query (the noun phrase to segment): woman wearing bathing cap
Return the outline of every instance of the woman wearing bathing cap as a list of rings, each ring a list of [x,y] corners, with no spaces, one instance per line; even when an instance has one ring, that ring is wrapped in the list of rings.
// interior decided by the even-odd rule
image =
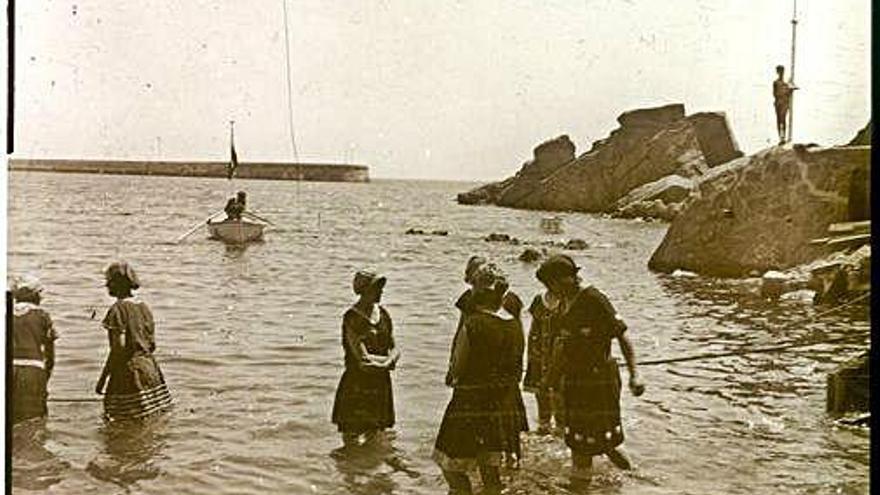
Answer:
[[[501,493],[500,465],[504,455],[518,456],[520,452],[519,435],[525,424],[525,413],[519,388],[522,365],[522,327],[519,319],[502,307],[508,285],[502,272],[491,262],[478,267],[470,281],[473,285],[472,308],[466,315],[453,349],[449,375],[454,393],[446,409],[437,437],[432,457],[441,468],[451,493],[471,493],[472,488],[467,473],[472,467],[478,467],[483,481],[484,493]]]
[[[140,282],[133,268],[126,262],[111,263],[105,271],[105,285],[109,294],[116,299],[107,312],[102,322],[103,329],[107,332],[110,350],[106,363],[95,389],[96,393],[104,395],[105,416],[109,421],[126,420],[139,420],[171,408],[172,399],[159,366],[154,356],[156,348],[154,317],[147,304],[134,296],[133,291],[140,287]]]
[[[568,255],[555,255],[547,259],[536,272],[537,278],[559,302],[558,323],[560,334],[552,359],[549,382],[560,384],[565,415],[565,441],[572,454],[572,484],[576,489],[589,485],[593,456],[605,454],[620,469],[631,469],[630,461],[617,449],[624,439],[620,411],[621,378],[617,362],[611,355],[611,341],[617,339],[629,373],[629,388],[636,397],[645,391],[637,370],[633,347],[626,333],[627,328],[605,295],[593,286],[582,287],[578,267]]]
[[[353,290],[359,299],[344,313],[342,327],[342,340],[345,368],[336,391],[332,414],[332,422],[337,425],[345,447],[359,445],[362,437],[368,442],[384,429],[394,427],[395,415],[390,373],[395,367],[400,355],[396,348],[392,330],[392,320],[387,310],[380,305],[386,278],[369,271],[360,271],[355,274],[352,285]]]
[[[12,322],[12,360],[11,401],[13,414],[12,423],[14,424],[24,420],[47,415],[47,384],[53,370],[55,358],[54,342],[57,335],[48,312],[39,306],[42,298],[43,287],[39,279],[31,275],[14,278],[11,289],[14,302]]]

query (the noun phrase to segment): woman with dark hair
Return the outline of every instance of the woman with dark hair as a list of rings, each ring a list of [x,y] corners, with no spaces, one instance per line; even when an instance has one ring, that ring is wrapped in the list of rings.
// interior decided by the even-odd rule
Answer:
[[[473,276],[473,310],[466,316],[452,353],[450,374],[454,393],[446,409],[435,444],[433,458],[441,468],[452,493],[467,494],[472,492],[470,480],[466,472],[475,466],[479,467],[485,494],[500,493],[501,483],[499,469],[504,454],[519,454],[519,434],[523,420],[517,403],[519,377],[517,367],[521,373],[521,344],[517,343],[517,333],[521,342],[522,330],[519,320],[501,306],[508,288],[503,276],[493,263],[482,265]],[[520,357],[517,364],[516,349],[520,345]]]
[[[620,414],[620,401],[621,380],[617,361],[611,357],[611,340],[617,340],[629,371],[629,387],[634,396],[640,396],[645,390],[638,373],[633,347],[626,333],[626,327],[605,295],[592,286],[582,287],[578,272],[579,268],[569,256],[556,255],[547,259],[537,271],[537,277],[560,302],[559,328],[561,332],[552,362],[554,366],[550,374],[550,383],[560,383],[566,418],[565,441],[572,454],[572,484],[578,486],[589,485],[593,456],[605,454],[620,469],[631,469],[630,461],[617,448],[624,440]]]
[[[106,286],[110,295],[117,298],[103,319],[102,324],[108,335],[110,351],[95,390],[99,394],[105,394],[104,401],[105,417],[111,421],[141,419],[168,409],[172,404],[172,399],[159,366],[153,355],[156,348],[154,318],[148,306],[131,293],[140,287],[139,279],[131,266],[124,261],[111,264],[105,271]]]
[[[43,286],[35,276],[27,275],[14,279],[11,292],[14,300],[12,323],[12,361],[11,400],[13,417],[12,424],[29,419],[47,415],[47,384],[53,370],[55,359],[54,341],[58,338],[53,323],[48,313],[40,305]]]
[[[535,296],[529,308],[529,312],[532,318],[528,336],[527,369],[524,381],[525,390],[534,394],[536,399],[539,425],[537,431],[541,436],[551,433],[551,421],[555,422],[555,432],[561,435],[564,430],[565,422],[564,412],[558,383],[551,383],[549,379],[554,349],[559,336],[558,319],[559,301],[549,290]]]
[[[483,256],[475,255],[469,258],[466,265],[464,275],[464,282],[469,286],[458,298],[455,303],[455,307],[460,311],[459,319],[456,328],[452,344],[451,349],[455,348],[456,342],[462,330],[466,318],[473,310],[473,277],[477,273],[478,269],[488,262]],[[452,386],[452,377],[450,372],[448,372],[445,379],[446,386]],[[451,370],[451,360],[454,352],[450,352],[450,365],[449,370]]]
[[[337,389],[332,414],[332,422],[336,424],[346,447],[358,445],[362,434],[369,440],[382,430],[394,426],[395,415],[390,373],[395,367],[400,355],[396,347],[392,332],[392,320],[386,309],[380,305],[386,278],[367,271],[359,271],[354,275],[353,286],[354,293],[360,297],[344,314],[342,328],[342,343],[345,359],[345,368]]]

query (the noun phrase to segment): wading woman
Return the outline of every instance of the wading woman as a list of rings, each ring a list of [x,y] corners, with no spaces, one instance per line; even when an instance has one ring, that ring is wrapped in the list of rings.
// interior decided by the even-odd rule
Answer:
[[[555,421],[555,432],[559,435],[563,435],[565,422],[559,383],[550,383],[549,377],[552,366],[553,351],[559,337],[558,318],[559,300],[551,293],[547,291],[535,296],[529,308],[532,317],[528,338],[527,368],[524,384],[525,391],[534,393],[536,399],[539,425],[537,431],[540,436],[551,433],[551,420]]]
[[[28,275],[14,279],[12,289],[12,295],[14,300],[12,324],[12,376],[11,385],[12,422],[14,424],[24,420],[47,415],[47,384],[53,370],[55,358],[54,342],[57,337],[52,321],[48,313],[38,305],[41,301],[42,285],[36,277]]]
[[[582,287],[578,273],[579,269],[570,257],[563,255],[549,257],[537,271],[537,277],[558,300],[560,305],[559,314],[560,341],[555,350],[556,356],[552,361],[556,366],[551,372],[550,383],[561,383],[563,405],[566,416],[565,441],[572,454],[572,486],[581,487],[589,484],[592,466],[592,456],[605,454],[620,469],[631,469],[630,461],[617,448],[624,440],[620,411],[621,378],[616,360],[611,358],[611,341],[617,339],[629,372],[629,388],[636,397],[643,393],[644,387],[637,372],[634,351],[626,333],[627,328],[603,293],[591,286]]]
[[[476,466],[480,472],[486,494],[501,493],[500,467],[503,454],[516,454],[519,450],[519,435],[524,419],[521,415],[521,397],[517,394],[522,362],[522,329],[518,319],[502,307],[507,285],[500,271],[491,263],[480,266],[473,278],[473,309],[467,315],[453,348],[449,374],[453,388],[453,395],[446,409],[435,445],[433,458],[440,466],[452,494],[468,494],[473,492],[467,472]],[[520,354],[516,359],[517,347]]]
[[[392,332],[392,320],[386,309],[380,305],[386,279],[368,271],[359,271],[354,275],[353,286],[354,293],[360,298],[344,313],[342,327],[342,344],[344,352],[345,370],[337,387],[331,421],[336,424],[346,447],[358,445],[362,434],[368,441],[382,430],[394,426],[395,416],[390,371],[394,369],[400,355],[396,347]]]
[[[459,318],[452,344],[451,349],[454,349],[456,341],[463,328],[465,319],[473,310],[473,278],[478,269],[489,261],[484,258],[475,254],[469,258],[466,265],[464,275],[464,282],[469,286],[459,297],[455,302],[455,306],[460,312]],[[448,371],[444,382],[448,386],[452,386],[452,376]],[[453,355],[450,351],[450,360]]]
[[[117,299],[105,314],[102,324],[107,333],[110,351],[95,390],[99,394],[105,393],[104,402],[105,417],[111,421],[142,419],[171,408],[172,399],[159,366],[153,355],[156,349],[154,318],[148,306],[133,295],[132,291],[137,290],[140,285],[137,275],[127,262],[117,262],[110,265],[105,271],[106,286],[109,294]]]

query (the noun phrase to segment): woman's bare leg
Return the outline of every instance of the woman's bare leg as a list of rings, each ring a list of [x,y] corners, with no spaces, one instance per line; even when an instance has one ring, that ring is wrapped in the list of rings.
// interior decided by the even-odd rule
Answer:
[[[443,474],[446,481],[449,486],[449,495],[468,495],[472,494],[472,488],[470,480],[468,476],[465,472],[443,470]]]
[[[500,473],[498,466],[494,466],[487,463],[481,463],[479,465],[479,469],[483,485],[483,489],[482,493],[486,495],[500,495],[502,487]]]
[[[605,453],[608,457],[611,462],[620,469],[625,470],[631,470],[632,466],[630,461],[624,453],[617,449],[611,449]]]
[[[359,445],[359,434],[355,433],[347,432],[343,432],[342,437],[343,443],[345,447],[351,447]]]
[[[572,469],[570,479],[572,489],[585,489],[589,487],[592,475],[592,456],[572,452]]]

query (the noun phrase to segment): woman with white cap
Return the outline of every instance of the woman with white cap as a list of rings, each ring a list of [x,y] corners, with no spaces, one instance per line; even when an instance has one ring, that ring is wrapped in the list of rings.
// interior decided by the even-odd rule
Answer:
[[[106,286],[109,294],[117,299],[105,314],[102,324],[107,333],[110,351],[95,390],[99,394],[105,394],[104,403],[105,417],[109,420],[139,420],[168,409],[172,404],[172,399],[159,366],[153,355],[156,349],[155,334],[155,325],[152,313],[147,305],[133,296],[132,292],[141,286],[134,269],[127,262],[117,262],[111,264],[105,271]]]
[[[12,295],[14,300],[12,324],[12,363],[11,400],[14,424],[24,420],[47,415],[47,384],[53,370],[55,359],[54,342],[58,337],[48,312],[39,306],[43,287],[40,280],[30,274],[14,279],[12,287]]]
[[[394,425],[395,417],[390,371],[394,369],[400,356],[395,344],[392,331],[392,320],[387,310],[379,304],[381,300],[386,278],[369,271],[359,271],[354,276],[353,291],[360,298],[344,313],[342,328],[342,345],[344,352],[345,370],[337,387],[332,414],[332,422],[336,424],[346,447],[359,445],[362,434],[369,440],[377,433]]]

